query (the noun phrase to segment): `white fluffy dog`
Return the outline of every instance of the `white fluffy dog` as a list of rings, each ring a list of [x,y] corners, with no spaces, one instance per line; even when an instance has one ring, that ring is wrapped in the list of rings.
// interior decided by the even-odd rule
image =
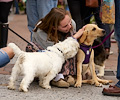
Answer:
[[[9,84],[8,87],[8,89],[15,89],[15,80],[16,80],[18,75],[21,74],[25,75],[24,76],[20,85],[19,90],[22,91],[27,92],[28,90],[28,88],[31,82],[33,81],[34,77],[39,77],[39,85],[44,88],[46,89],[50,89],[52,87],[49,84],[52,79],[61,71],[62,66],[66,59],[72,58],[73,57],[77,54],[79,46],[79,44],[76,40],[71,37],[68,38],[62,42],[60,42],[52,46],[50,46],[45,50],[44,50],[41,52],[31,52],[33,53],[21,51],[14,43],[9,43],[8,46],[12,48],[16,56],[17,54],[18,56],[18,58],[12,70],[12,71]]]

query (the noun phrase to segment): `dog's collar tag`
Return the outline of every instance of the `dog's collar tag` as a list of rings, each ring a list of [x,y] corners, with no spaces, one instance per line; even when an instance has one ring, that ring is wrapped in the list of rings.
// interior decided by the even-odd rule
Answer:
[[[87,54],[88,56],[90,52],[88,51],[90,50],[87,50]]]

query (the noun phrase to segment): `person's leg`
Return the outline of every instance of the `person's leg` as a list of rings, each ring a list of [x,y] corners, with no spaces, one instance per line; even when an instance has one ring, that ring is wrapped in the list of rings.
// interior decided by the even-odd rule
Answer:
[[[120,88],[120,50],[119,52],[118,58],[117,71],[117,76],[116,76],[119,81],[117,82],[116,86]]]
[[[95,19],[98,26],[99,27],[105,30],[106,31],[106,35],[101,38],[102,42],[104,39],[104,38],[110,34],[110,28],[109,24],[103,24],[99,15],[100,11],[100,7],[96,8],[93,8],[93,12],[95,13],[94,17],[95,15]],[[104,47],[106,51],[106,58],[110,57],[109,56],[110,48],[111,47],[110,36],[104,43]]]
[[[19,11],[18,0],[14,0],[15,7],[16,9],[15,14],[19,14]]]
[[[115,2],[115,26],[114,24],[115,28],[115,39],[117,40],[118,44],[118,56],[117,71],[117,76],[116,76],[118,80],[118,81],[115,86],[109,86],[109,88],[104,88],[102,92],[104,95],[115,96],[120,96],[120,0],[114,0]]]
[[[1,2],[0,3],[0,48],[5,47],[6,47],[8,36],[8,30],[9,29],[5,28],[8,27],[8,17],[11,6],[13,2],[7,2],[9,3]],[[4,27],[2,26],[5,25],[6,27]],[[4,11],[3,9],[4,7]]]
[[[0,22],[5,23],[9,22],[8,21],[8,17],[10,10],[11,6],[13,2],[7,2],[9,3],[1,2],[0,3]],[[4,11],[3,9],[4,7]]]
[[[104,42],[104,46],[106,53],[106,58],[108,59],[110,52],[111,44],[110,37]],[[110,33],[110,28],[109,24],[104,24],[103,27],[104,25],[103,30],[104,28],[106,32],[105,36],[104,36],[100,39],[103,41],[105,37],[109,35]]]
[[[58,2],[55,0],[37,0],[37,8],[39,19],[44,18],[50,11],[50,10],[56,6],[57,8],[57,5],[54,5],[54,2]]]
[[[118,50],[119,54],[118,59],[117,72],[117,78],[120,82],[120,0],[115,0],[115,12],[116,10],[115,15],[115,26],[114,24],[115,28],[115,38],[118,44]],[[120,87],[120,83],[119,81],[119,85]]]
[[[86,9],[88,8],[85,8],[85,4],[84,0],[67,0],[69,9],[72,17],[73,19],[76,23],[76,28],[77,32],[80,28],[83,28],[81,27],[85,25],[83,18],[87,17],[86,13],[87,14],[86,10],[87,11]]]
[[[53,7],[57,7],[58,1],[59,0],[53,0]]]
[[[14,55],[13,50],[11,48],[7,47],[0,49],[0,68],[3,67],[10,62],[10,59],[12,59]]]
[[[49,14],[49,12],[54,6],[54,1],[52,0],[27,0],[26,5],[27,14],[28,24],[28,28],[31,33],[31,41],[32,39],[33,30],[35,26],[35,25],[38,21],[39,20],[44,17],[45,17],[48,12]]]
[[[7,28],[9,24],[7,23],[0,23],[0,48],[6,47],[7,46],[8,34],[8,29]]]
[[[26,3],[26,8],[27,16],[28,24],[28,28],[31,33],[31,41],[32,39],[33,30],[35,26],[35,25],[37,22],[39,18],[38,12],[37,9],[37,4],[36,0],[27,0]],[[40,1],[41,1],[42,0],[40,0]]]

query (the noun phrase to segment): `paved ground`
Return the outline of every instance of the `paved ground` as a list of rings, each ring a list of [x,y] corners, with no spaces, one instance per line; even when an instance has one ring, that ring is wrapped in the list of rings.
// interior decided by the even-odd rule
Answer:
[[[59,88],[53,87],[49,90],[43,89],[42,88],[38,86],[38,82],[34,81],[30,86],[29,91],[28,93],[23,93],[18,91],[19,84],[21,80],[22,76],[18,79],[16,83],[17,84],[16,88],[17,87],[15,91],[9,90],[7,88],[8,79],[10,76],[11,70],[14,64],[15,60],[14,58],[10,63],[3,68],[0,68],[0,100],[21,100],[58,100],[120,100],[120,98],[118,97],[113,97],[103,96],[101,92],[102,92],[103,87],[106,87],[108,87],[108,85],[104,85],[101,87],[97,87],[86,84],[82,84],[84,85],[80,88],[77,88],[71,87],[67,89],[63,88]],[[30,32],[28,31],[27,24],[27,19],[26,15],[13,15],[13,14],[9,16],[10,25],[8,26],[11,28],[16,32],[26,39],[26,40],[30,41]],[[115,43],[111,43],[112,46],[111,49],[113,52],[113,53],[106,62],[106,67],[105,79],[112,79],[114,82],[111,84],[115,84],[117,81],[115,77],[117,65],[117,44]],[[10,42],[14,42],[23,50],[25,50],[26,43],[14,34],[13,33],[9,31],[9,34],[8,43]]]

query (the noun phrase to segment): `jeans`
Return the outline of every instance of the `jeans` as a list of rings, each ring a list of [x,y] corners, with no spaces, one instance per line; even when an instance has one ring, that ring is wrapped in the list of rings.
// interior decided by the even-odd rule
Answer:
[[[48,12],[49,14],[49,12],[53,7],[57,7],[57,0],[27,0],[26,5],[27,16],[28,22],[28,28],[31,33],[31,40],[32,42],[32,38],[33,30],[36,24],[41,18],[45,17]]]
[[[14,0],[15,7],[16,9],[15,14],[19,14],[19,9],[18,0]]]
[[[117,76],[116,76],[119,81],[118,82],[116,85],[116,86],[120,87],[120,0],[114,0],[115,2],[115,26],[114,24],[115,32],[115,38],[118,44],[118,48],[119,52],[118,57],[117,72]]]
[[[3,67],[10,62],[9,56],[8,56],[6,52],[1,49],[0,50],[0,68]]]

